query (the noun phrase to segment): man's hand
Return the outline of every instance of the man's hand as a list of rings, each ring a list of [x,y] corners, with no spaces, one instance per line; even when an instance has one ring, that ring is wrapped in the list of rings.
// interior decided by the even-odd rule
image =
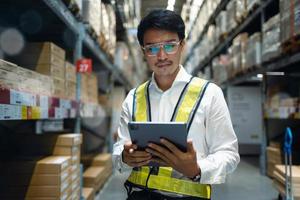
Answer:
[[[143,151],[137,151],[137,145],[130,143],[128,143],[124,145],[124,149],[122,153],[123,158],[123,162],[132,167],[140,167],[146,165],[150,162],[152,157],[150,153]]]
[[[183,152],[180,150],[173,144],[165,139],[161,139],[160,141],[166,148],[163,147],[155,144],[151,143],[147,146],[150,147],[146,149],[146,151],[160,158],[156,159],[158,158],[154,158],[151,160],[158,163],[161,165],[165,166],[169,166],[176,170],[177,171],[190,178],[192,178],[196,175],[200,173],[200,168],[198,167],[196,153],[193,146],[192,141],[188,141],[187,144],[187,152]]]

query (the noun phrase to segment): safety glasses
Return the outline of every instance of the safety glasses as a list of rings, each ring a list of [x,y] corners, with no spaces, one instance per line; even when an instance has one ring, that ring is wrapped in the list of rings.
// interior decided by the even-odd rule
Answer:
[[[157,56],[161,48],[163,49],[166,54],[173,54],[177,52],[179,44],[182,42],[180,41],[173,41],[169,42],[165,42],[152,44],[146,45],[143,47],[142,48],[147,56]]]

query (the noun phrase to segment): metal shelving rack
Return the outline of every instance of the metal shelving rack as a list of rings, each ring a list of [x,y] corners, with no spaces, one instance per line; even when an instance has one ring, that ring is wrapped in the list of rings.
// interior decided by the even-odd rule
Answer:
[[[261,22],[259,30],[262,30],[262,25],[266,22],[266,18],[269,17],[267,11],[267,7],[270,11],[270,7],[273,5],[279,4],[279,0],[262,0],[260,5],[253,11],[249,14],[247,18],[234,29],[225,39],[219,43],[211,53],[205,59],[198,63],[192,72],[195,75],[200,71],[207,67],[210,67],[212,61],[215,57],[223,53],[228,49],[231,44],[233,40],[238,34],[248,30],[253,24],[253,22]],[[273,72],[278,70],[282,71],[295,72],[298,64],[300,63],[300,51],[290,54],[282,54],[266,62],[264,62],[259,66],[253,66],[251,70],[239,75],[232,79],[228,80],[221,85],[221,88],[226,90],[230,86],[245,84],[253,85],[253,81],[250,79],[258,74],[265,74],[268,72]],[[203,30],[200,35],[197,41],[193,46],[188,54],[187,58],[184,62],[185,64],[189,61],[192,56],[197,56],[192,53],[200,43],[206,33],[209,26],[214,23],[216,16],[223,10],[224,10],[229,0],[222,0],[220,4],[211,17]],[[264,128],[261,147],[260,168],[262,174],[266,174],[266,148],[269,140],[267,131],[267,128]],[[256,84],[259,84],[261,87],[265,84],[261,84],[262,79],[258,83],[256,79]],[[275,120],[280,120],[287,121],[291,119],[280,119],[279,118]],[[298,121],[298,119],[292,119],[294,121]]]
[[[262,3],[252,14],[250,14],[246,19],[246,20],[236,27],[233,32],[231,32],[227,38],[223,41],[211,52],[210,56],[209,56],[200,63],[199,64],[193,71],[192,73],[195,74],[199,71],[206,67],[207,65],[211,63],[212,59],[219,55],[224,49],[227,49],[230,44],[235,37],[244,30],[256,19],[260,16],[264,15],[264,10],[268,5],[274,1],[275,0],[267,0],[263,2]],[[261,17],[261,20],[264,21],[264,17]],[[199,44],[202,38],[200,38],[199,42]],[[211,23],[206,26],[208,26],[213,23]],[[222,7],[225,8],[226,6]],[[224,2],[225,1],[221,2],[224,3]],[[227,3],[229,2],[228,0]],[[221,11],[220,9],[219,12]],[[202,36],[203,38],[203,33]]]
[[[193,53],[196,47],[199,45],[201,40],[203,40],[204,35],[205,35],[208,30],[209,26],[214,23],[215,19],[219,14],[220,12],[226,8],[226,6],[230,0],[222,0],[221,2],[216,9],[212,15],[209,19],[200,35],[199,36],[197,42],[194,44],[184,62],[184,65],[188,62],[189,58],[193,56],[194,55]],[[201,7],[204,5],[202,4],[197,15],[197,16],[196,20],[198,18],[200,11],[201,13]],[[188,40],[190,37],[190,33],[191,35],[192,30],[191,30],[187,38]],[[193,27],[195,27],[196,21],[195,19]]]

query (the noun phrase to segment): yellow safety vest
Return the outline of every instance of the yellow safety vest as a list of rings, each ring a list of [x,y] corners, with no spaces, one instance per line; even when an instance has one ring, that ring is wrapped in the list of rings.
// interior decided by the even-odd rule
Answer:
[[[177,178],[171,167],[159,167],[158,172],[149,176],[147,187],[151,189],[170,192],[180,194],[208,199],[211,199],[211,186],[194,182],[191,180],[185,180]],[[187,130],[189,131],[191,125],[196,111],[199,106],[206,89],[209,82],[200,78],[192,77],[188,83],[185,86],[181,94],[173,113],[171,121],[182,122],[187,122]],[[133,110],[132,121],[139,121],[143,122],[147,121],[151,121],[151,109],[148,88],[149,90],[150,81],[148,81],[136,88],[133,101]],[[147,178],[150,171],[149,167],[142,167],[138,168],[134,168],[127,181],[138,187],[146,187]]]

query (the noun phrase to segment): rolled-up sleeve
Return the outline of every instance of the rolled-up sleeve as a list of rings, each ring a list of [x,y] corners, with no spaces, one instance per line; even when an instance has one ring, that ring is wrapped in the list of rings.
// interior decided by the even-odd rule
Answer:
[[[212,96],[211,101],[206,112],[206,127],[205,136],[207,144],[208,150],[206,157],[198,161],[198,163],[201,169],[201,183],[212,184],[217,184],[224,183],[226,178],[226,174],[233,172],[239,163],[240,159],[238,152],[238,143],[237,138],[233,129],[231,120],[228,108],[222,91],[219,87],[212,83],[213,91],[214,91]]]

